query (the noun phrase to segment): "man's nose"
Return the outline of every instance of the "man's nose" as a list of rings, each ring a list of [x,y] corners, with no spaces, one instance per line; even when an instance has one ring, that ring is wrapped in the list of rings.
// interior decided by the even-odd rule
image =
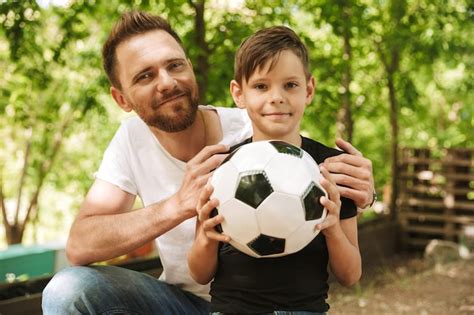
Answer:
[[[168,72],[164,70],[160,71],[158,78],[157,87],[157,88],[159,92],[164,92],[172,90],[176,87],[177,83],[175,78],[168,73]]]

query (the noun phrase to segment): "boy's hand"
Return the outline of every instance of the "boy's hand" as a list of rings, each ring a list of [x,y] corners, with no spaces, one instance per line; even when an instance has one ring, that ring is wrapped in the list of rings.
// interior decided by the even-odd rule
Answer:
[[[224,234],[216,232],[216,226],[224,221],[224,217],[221,215],[217,215],[213,217],[210,217],[211,211],[216,208],[219,204],[218,199],[209,199],[213,191],[213,188],[209,182],[202,189],[199,197],[197,206],[198,220],[202,222],[202,228],[205,235],[208,238],[215,241],[226,242],[230,242],[230,237]]]
[[[326,191],[329,197],[321,197],[320,202],[325,207],[327,211],[327,215],[325,219],[321,224],[317,224],[315,228],[321,230],[322,233],[326,234],[332,232],[333,229],[339,225],[340,221],[340,210],[341,204],[340,195],[333,177],[323,165],[320,169],[323,176],[320,182],[322,186]]]
[[[374,196],[374,181],[372,171],[372,162],[368,159],[363,157],[362,153],[359,151],[349,143],[339,138],[336,141],[336,145],[342,150],[347,152],[339,155],[327,158],[323,164],[332,175],[339,191],[341,196],[354,200],[357,207],[363,209],[372,203]]]
[[[228,146],[222,145],[212,145],[205,147],[194,157],[186,163],[186,169],[182,183],[180,188],[175,195],[178,204],[178,208],[181,209],[187,213],[188,217],[196,216],[196,206],[201,189],[205,186],[212,174],[212,171],[220,165],[227,155],[228,150]]]

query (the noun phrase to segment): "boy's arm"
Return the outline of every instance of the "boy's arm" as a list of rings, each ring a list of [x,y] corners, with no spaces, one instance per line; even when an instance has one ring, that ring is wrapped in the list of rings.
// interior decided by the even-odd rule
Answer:
[[[217,268],[217,262],[218,242],[210,239],[205,236],[205,233],[202,227],[202,223],[197,219],[195,240],[188,255],[188,264],[191,276],[198,284],[208,284],[213,278]]]
[[[351,286],[357,282],[360,278],[362,273],[360,252],[358,247],[357,234],[357,217],[355,216],[351,218],[339,221],[339,224],[335,225],[330,233],[326,232],[325,236],[329,254],[329,263],[331,270],[339,282],[340,283],[345,286]]]
[[[334,181],[331,175],[325,167],[321,167],[321,171],[324,177],[321,181],[321,185],[325,188],[328,194],[328,198],[322,196],[321,202],[328,212],[326,219],[316,227],[324,234],[329,254],[329,264],[332,271],[340,283],[346,286],[350,286],[356,283],[360,278],[362,272],[361,267],[361,258],[358,246],[357,227],[357,216],[344,220],[340,220],[340,211],[341,203],[339,193]]]
[[[217,199],[209,199],[214,188],[208,183],[201,191],[196,208],[198,215],[196,226],[195,239],[188,256],[188,264],[192,278],[197,282],[201,284],[207,284],[212,280],[217,269],[218,255],[218,247],[220,241],[225,242],[231,241],[229,237],[216,231],[215,227],[223,221],[223,217],[219,215],[210,218],[211,211],[217,207],[219,203]]]

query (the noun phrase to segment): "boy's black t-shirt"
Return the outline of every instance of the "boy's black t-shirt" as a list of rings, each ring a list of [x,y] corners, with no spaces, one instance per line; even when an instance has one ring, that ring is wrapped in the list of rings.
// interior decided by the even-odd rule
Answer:
[[[320,232],[312,242],[300,251],[290,255],[276,258],[254,258],[239,251],[229,244],[223,244],[219,247],[217,272],[211,286],[211,312],[236,313],[260,313],[271,312],[275,310],[325,312],[330,308],[326,301],[329,286],[327,285],[328,275],[327,269],[328,261],[328,252],[324,235]],[[318,164],[323,162],[327,158],[344,152],[326,146],[308,138],[302,137],[302,149],[309,153]],[[356,206],[352,200],[345,198],[341,198],[342,203],[340,215],[340,219],[351,218],[357,214]],[[251,137],[232,149],[252,141]]]

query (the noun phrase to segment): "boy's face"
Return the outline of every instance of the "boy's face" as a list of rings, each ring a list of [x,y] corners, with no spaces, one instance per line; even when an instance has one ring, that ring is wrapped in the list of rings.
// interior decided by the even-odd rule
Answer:
[[[268,72],[271,61],[260,67],[251,75],[248,81],[243,80],[241,87],[235,80],[231,82],[231,93],[238,107],[246,108],[253,125],[254,141],[276,139],[283,140],[296,145],[300,145],[300,124],[305,108],[312,100],[314,89],[314,81],[313,76],[307,81],[302,62],[290,49],[281,52],[273,68]]]

